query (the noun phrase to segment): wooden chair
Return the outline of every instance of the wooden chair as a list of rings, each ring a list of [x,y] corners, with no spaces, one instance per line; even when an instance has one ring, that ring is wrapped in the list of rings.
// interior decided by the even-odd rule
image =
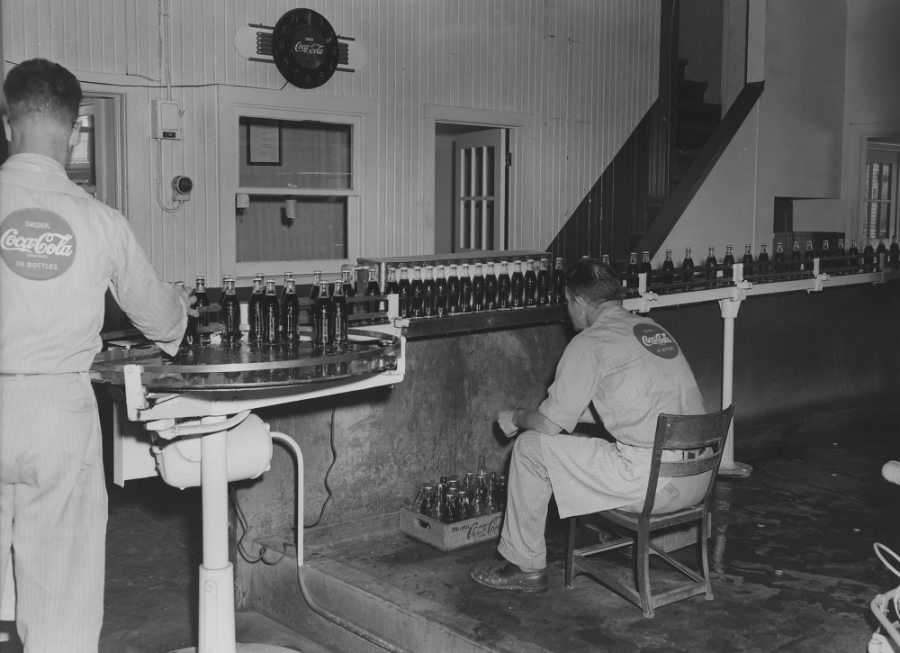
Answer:
[[[566,565],[566,586],[572,588],[574,576],[580,573],[587,574],[642,609],[646,617],[652,617],[655,608],[703,593],[709,601],[713,598],[708,565],[707,538],[710,532],[710,508],[712,492],[733,412],[733,405],[719,412],[706,415],[684,415],[660,414],[657,422],[649,482],[643,509],[640,513],[617,509],[570,518]],[[708,473],[708,485],[701,501],[689,507],[662,514],[653,514],[659,477],[684,477]],[[650,539],[663,530],[692,524],[697,526],[701,569],[696,571],[679,562]],[[687,577],[691,582],[666,589],[654,595],[651,590],[650,575],[650,553],[656,555],[680,573],[677,578]],[[617,535],[616,539],[576,549],[574,545],[577,525],[584,522],[595,517],[602,527]],[[596,555],[620,549],[631,546],[634,580],[633,587],[623,581],[622,565],[590,559]],[[587,526],[593,530],[601,530],[596,526]]]

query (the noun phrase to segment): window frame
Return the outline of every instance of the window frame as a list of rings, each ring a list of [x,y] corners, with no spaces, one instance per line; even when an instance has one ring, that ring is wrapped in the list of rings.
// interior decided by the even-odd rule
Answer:
[[[240,285],[247,285],[258,272],[278,279],[288,269],[297,277],[312,276],[315,269],[327,274],[339,274],[342,265],[354,263],[361,255],[361,218],[365,183],[362,177],[364,166],[365,123],[371,108],[356,100],[349,102],[343,99],[317,97],[301,106],[286,106],[284,93],[244,88],[223,89],[219,104],[220,145],[219,150],[220,185],[219,217],[220,268],[223,274],[235,274]],[[349,189],[301,189],[240,186],[240,171],[239,130],[242,117],[298,122],[309,121],[350,125],[352,130],[351,183]],[[346,259],[281,260],[237,262],[236,224],[238,195],[252,196],[309,197],[347,197]]]

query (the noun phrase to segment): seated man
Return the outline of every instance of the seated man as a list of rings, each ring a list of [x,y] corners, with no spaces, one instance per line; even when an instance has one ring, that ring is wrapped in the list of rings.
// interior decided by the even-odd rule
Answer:
[[[584,258],[574,263],[566,273],[568,312],[577,333],[564,350],[546,399],[535,409],[501,410],[496,421],[509,438],[523,429],[514,446],[509,473],[507,507],[498,550],[504,560],[474,567],[469,576],[479,584],[498,589],[534,592],[547,589],[544,531],[549,500],[553,493],[561,518],[616,508],[641,509],[645,496],[658,414],[704,414],[704,404],[690,367],[673,337],[650,318],[632,314],[621,306],[621,281],[611,268],[596,260]],[[705,485],[690,477],[683,479],[660,479],[654,512],[666,512],[691,505],[703,497]],[[570,433],[591,414],[591,406],[615,441],[560,432]]]

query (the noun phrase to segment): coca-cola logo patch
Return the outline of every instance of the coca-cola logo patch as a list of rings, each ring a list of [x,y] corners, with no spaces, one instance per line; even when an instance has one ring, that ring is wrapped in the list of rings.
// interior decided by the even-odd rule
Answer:
[[[647,350],[655,355],[668,359],[674,358],[678,356],[679,348],[673,337],[660,327],[654,324],[645,324],[639,324],[634,326],[633,331],[635,336],[638,340]]]
[[[76,250],[76,239],[71,226],[59,215],[48,210],[39,208],[28,208],[14,211],[7,216],[0,225],[0,257],[11,270],[23,278],[34,280],[47,280],[63,274],[73,263]]]

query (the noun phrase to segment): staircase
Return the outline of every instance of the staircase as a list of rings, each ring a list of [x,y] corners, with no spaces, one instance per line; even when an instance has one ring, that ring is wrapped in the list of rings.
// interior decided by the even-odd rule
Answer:
[[[674,146],[671,164],[671,186],[670,191],[674,191],[712,136],[720,121],[721,113],[721,104],[705,103],[704,98],[707,82],[687,80],[683,76],[687,62],[682,59],[679,66],[680,75],[676,88],[676,105],[674,131]]]
[[[747,83],[724,115],[720,105],[705,102],[706,82],[685,79],[686,60],[678,59],[678,0],[664,0],[661,17],[659,97],[547,248],[555,256],[573,259],[585,255],[599,258],[603,254],[609,254],[614,265],[625,270],[630,252],[648,251],[654,256],[761,95],[763,82]]]

